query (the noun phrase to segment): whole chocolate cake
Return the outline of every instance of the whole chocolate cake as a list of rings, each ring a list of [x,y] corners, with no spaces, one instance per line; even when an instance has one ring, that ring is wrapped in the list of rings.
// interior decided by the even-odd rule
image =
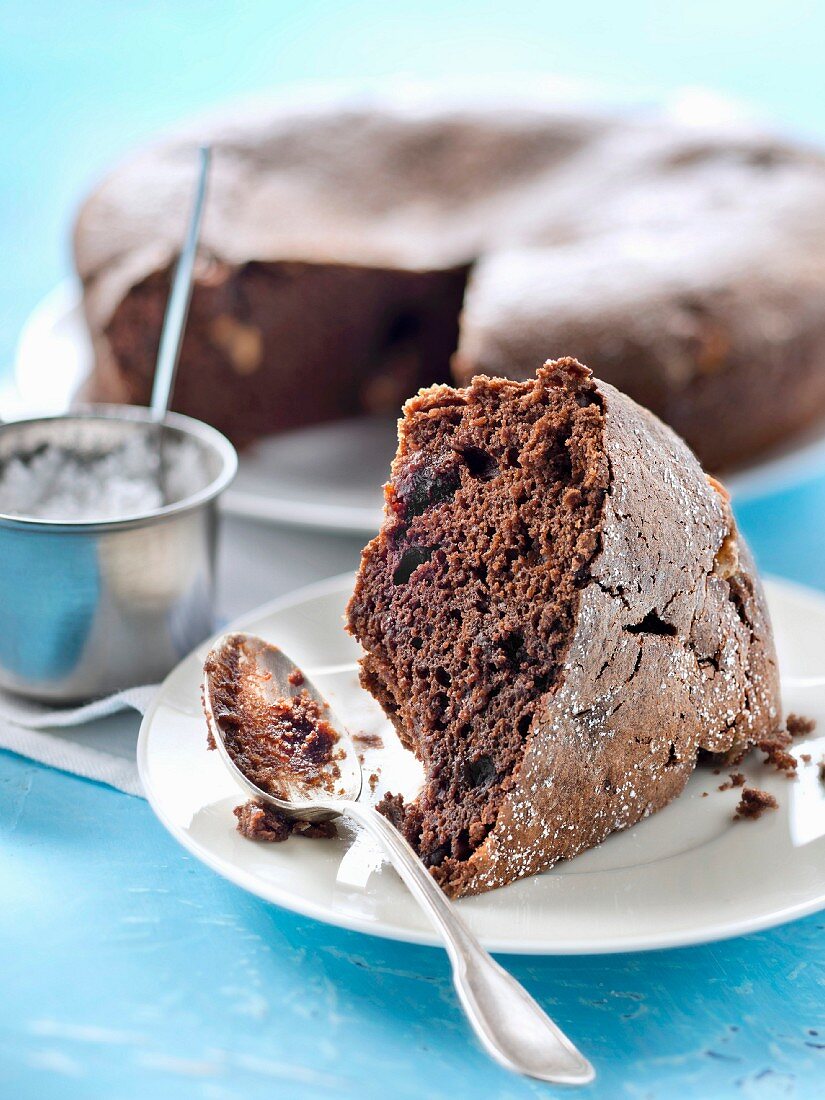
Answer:
[[[349,628],[365,649],[361,678],[425,768],[425,785],[413,804],[388,796],[383,806],[451,896],[480,892],[546,869],[663,807],[681,791],[701,755],[730,763],[777,726],[780,702],[775,654],[762,591],[720,485],[707,478],[683,442],[656,418],[572,359],[546,363],[531,382],[476,377],[466,390],[435,385],[406,403],[381,532],[366,548],[348,614]]]
[[[208,139],[215,149],[201,257],[174,404],[179,410],[209,421],[241,443],[283,428],[368,411],[393,410],[421,385],[450,379],[466,382],[477,372],[527,379],[548,352],[575,355],[672,425],[712,469],[747,458],[825,413],[825,159],[817,152],[769,136],[751,126],[692,124],[666,114],[612,113],[543,102],[454,106],[433,95],[250,110],[197,126],[150,148],[113,172],[82,206],[75,233],[75,255],[97,362],[84,396],[97,400],[147,402],[170,273],[180,246],[195,177],[197,143]]]

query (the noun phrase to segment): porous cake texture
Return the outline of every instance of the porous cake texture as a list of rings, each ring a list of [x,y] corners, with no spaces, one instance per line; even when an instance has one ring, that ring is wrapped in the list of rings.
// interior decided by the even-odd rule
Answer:
[[[366,547],[348,613],[349,628],[364,648],[361,681],[382,705],[404,743],[424,764],[425,786],[410,804],[390,795],[382,805],[450,895],[474,894],[547,869],[662,807],[680,792],[701,756],[729,764],[778,725],[779,693],[775,654],[763,594],[720,485],[708,479],[684,443],[656,418],[572,359],[547,362],[529,382],[477,376],[465,390],[435,385],[406,403],[380,534]]]

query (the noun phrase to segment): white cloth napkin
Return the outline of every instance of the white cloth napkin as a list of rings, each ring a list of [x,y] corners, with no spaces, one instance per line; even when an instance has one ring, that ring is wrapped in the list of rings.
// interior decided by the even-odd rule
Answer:
[[[145,797],[139,778],[136,760],[136,746],[139,724],[133,711],[144,714],[158,689],[158,685],[148,685],[133,688],[76,708],[57,708],[27,701],[0,691],[0,747],[60,770],[101,782],[131,795]]]

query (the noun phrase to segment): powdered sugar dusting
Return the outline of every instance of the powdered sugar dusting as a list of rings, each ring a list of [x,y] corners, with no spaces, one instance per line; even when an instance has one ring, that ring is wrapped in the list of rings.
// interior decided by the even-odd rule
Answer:
[[[153,432],[135,432],[113,450],[89,455],[78,453],[59,445],[46,445],[29,455],[11,457],[0,470],[0,514],[56,522],[76,522],[110,521],[147,513],[185,498],[204,485],[201,450],[194,441],[187,439],[164,440],[164,468],[161,472],[159,442]]]

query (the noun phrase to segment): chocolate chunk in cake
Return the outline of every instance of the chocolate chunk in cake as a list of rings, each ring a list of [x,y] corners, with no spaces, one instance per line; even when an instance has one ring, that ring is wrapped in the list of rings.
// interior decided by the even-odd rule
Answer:
[[[727,501],[708,481],[685,445],[653,417],[571,359],[547,363],[530,382],[477,377],[464,391],[442,386],[423,391],[405,406],[380,535],[366,548],[348,614],[349,628],[363,646],[361,681],[387,711],[403,743],[424,763],[425,785],[412,804],[390,794],[380,804],[450,895],[477,893],[549,867],[658,809],[680,792],[702,753],[721,763],[736,761],[756,739],[768,737],[778,724],[779,692],[774,650],[763,597],[746,547],[737,536]]]

